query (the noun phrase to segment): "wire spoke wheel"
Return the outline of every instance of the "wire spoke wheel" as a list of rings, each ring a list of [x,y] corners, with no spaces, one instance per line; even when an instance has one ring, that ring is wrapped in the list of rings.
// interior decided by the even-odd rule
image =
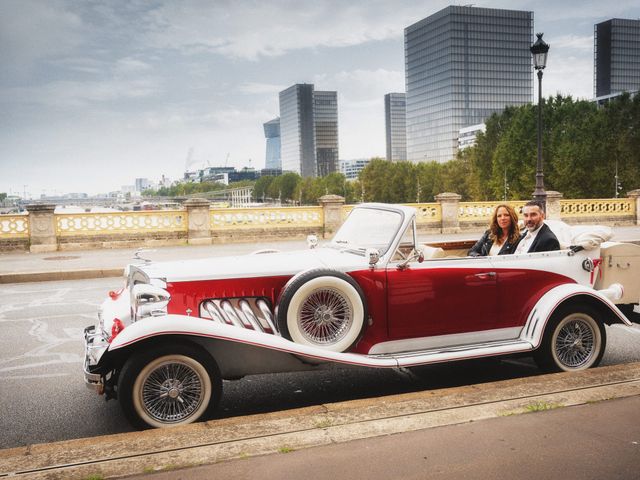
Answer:
[[[606,334],[603,323],[595,319],[599,318],[599,312],[588,306],[580,306],[579,310],[566,307],[558,310],[552,317],[546,327],[540,346],[534,353],[534,358],[539,367],[545,372],[572,371],[583,370],[597,366],[603,357],[606,346]]]
[[[555,348],[558,359],[569,368],[578,368],[585,364],[594,353],[595,340],[594,338],[595,332],[588,323],[581,319],[575,319],[566,323],[558,330],[555,342]]]
[[[353,323],[353,308],[347,297],[338,290],[333,288],[323,288],[312,292],[305,301],[301,304],[298,315],[301,331],[304,337],[313,343],[321,345],[332,344],[342,339]]]
[[[125,414],[133,425],[139,428],[160,428],[188,424],[207,416],[215,409],[222,394],[222,381],[218,366],[213,358],[198,346],[181,343],[166,343],[132,355],[125,363],[119,375],[117,390],[118,398]]]
[[[364,331],[367,314],[363,293],[357,282],[346,273],[325,269],[315,269],[303,273],[296,277],[286,286],[280,298],[276,312],[278,327],[283,337],[300,344],[338,352],[347,351],[356,344]]]
[[[203,402],[203,379],[200,373],[185,363],[174,360],[159,365],[147,375],[142,381],[141,398],[143,407],[150,416],[160,422],[170,423],[183,421],[193,414]]]

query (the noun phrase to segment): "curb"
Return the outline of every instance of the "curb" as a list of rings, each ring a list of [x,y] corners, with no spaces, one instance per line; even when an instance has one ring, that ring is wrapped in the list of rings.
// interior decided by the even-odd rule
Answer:
[[[640,395],[640,362],[594,369],[582,372],[552,374],[444,389],[416,392],[391,396],[321,405],[286,411],[216,420],[173,428],[112,435],[0,450],[0,477],[9,476],[24,478],[110,478],[205,465],[238,458],[284,452],[306,448],[469,422]]]
[[[89,279],[113,277],[119,277],[123,276],[124,268],[91,269],[60,271],[34,272],[15,273],[5,274],[0,274],[0,284],[19,283],[70,280]]]

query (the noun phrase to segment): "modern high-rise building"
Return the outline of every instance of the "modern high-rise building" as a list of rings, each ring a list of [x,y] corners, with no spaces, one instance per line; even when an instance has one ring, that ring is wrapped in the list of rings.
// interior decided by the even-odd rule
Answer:
[[[406,140],[406,97],[405,93],[389,93],[384,96],[385,106],[386,146],[386,157],[388,161],[403,161],[407,160]]]
[[[314,114],[317,175],[324,176],[328,174],[339,170],[338,146],[338,124],[337,95],[337,91],[314,91]]]
[[[290,171],[299,173],[304,177],[322,175],[337,171],[339,167],[338,162],[338,129],[337,92],[315,91],[313,84],[296,84],[279,93],[280,114],[281,162],[283,171]]]
[[[266,141],[265,169],[281,169],[281,154],[280,131],[280,118],[276,118],[263,124]]]
[[[340,167],[340,172],[345,175],[346,180],[353,180],[357,179],[360,172],[370,163],[371,159],[369,158],[362,158],[364,159],[342,160],[339,161]]]
[[[296,84],[279,93],[280,124],[281,142],[281,162],[283,171],[289,171],[299,173],[304,177],[311,176],[316,176],[315,139],[313,111],[313,100],[314,86],[310,84]]]
[[[507,106],[531,103],[533,96],[532,61],[530,51],[533,35],[533,12],[526,11],[450,6],[404,29],[405,31],[406,113],[407,156],[410,161],[447,161],[455,157],[458,143],[458,132],[464,127],[483,123],[492,113],[501,111]]]
[[[640,20],[628,19],[611,19],[594,25],[594,89],[595,97],[601,97],[626,91],[632,92],[640,90]]]

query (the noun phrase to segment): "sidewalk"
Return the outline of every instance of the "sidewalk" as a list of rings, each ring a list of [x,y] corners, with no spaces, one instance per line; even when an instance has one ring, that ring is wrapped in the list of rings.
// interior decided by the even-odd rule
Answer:
[[[63,251],[35,254],[26,252],[0,253],[0,284],[34,281],[62,280],[121,276],[125,265],[137,262],[133,259],[136,248]],[[207,246],[176,246],[143,248],[146,252],[141,256],[157,261],[168,261],[194,259],[230,255],[244,255],[264,248],[286,250],[306,249],[307,245],[304,239],[292,240],[272,241],[261,243],[247,243],[219,244]],[[432,242],[471,240],[479,238],[481,231],[444,235],[440,234],[430,235],[420,235],[420,241],[425,243]],[[630,227],[614,227],[613,241],[640,243],[640,225]],[[320,245],[329,241],[321,240]]]
[[[465,480],[506,479],[533,480],[567,478],[572,479],[637,479],[640,475],[640,422],[632,421],[640,410],[640,396],[630,397],[522,415],[498,417],[486,420],[348,442],[283,453],[234,460],[217,464],[132,477],[139,480],[254,479],[257,471],[261,480],[300,479],[310,480],[430,479]]]
[[[640,362],[578,372],[535,376],[482,384],[320,405],[293,410],[216,420],[180,427],[112,435],[0,450],[0,477],[39,478],[113,478],[135,475],[142,479],[188,478],[254,478],[259,471],[261,478],[304,478],[308,480],[324,478],[507,478],[636,478],[640,460],[640,424],[637,420],[637,410],[640,406]]]

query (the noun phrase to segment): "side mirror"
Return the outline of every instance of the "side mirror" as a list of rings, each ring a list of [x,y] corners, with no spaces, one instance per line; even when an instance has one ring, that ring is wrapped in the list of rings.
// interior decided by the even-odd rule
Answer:
[[[378,262],[380,258],[380,253],[377,249],[369,248],[371,249],[367,249],[365,254],[368,259],[368,262],[370,266],[370,268],[374,268],[375,266]]]
[[[318,244],[318,238],[316,235],[310,234],[312,235],[308,235],[306,239],[307,240],[307,244],[310,249],[314,249]]]

